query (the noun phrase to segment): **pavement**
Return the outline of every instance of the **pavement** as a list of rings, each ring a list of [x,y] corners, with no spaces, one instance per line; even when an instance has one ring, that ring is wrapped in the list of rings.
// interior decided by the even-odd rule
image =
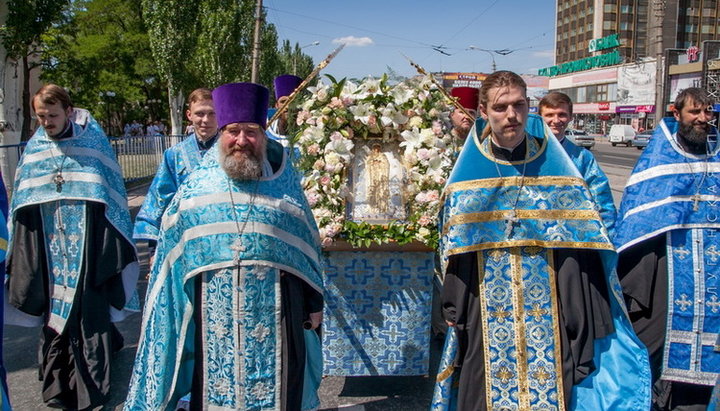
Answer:
[[[383,376],[361,377],[324,377],[319,392],[321,403],[320,410],[360,411],[371,410],[395,411],[428,409],[431,401],[433,384],[443,342],[441,339],[431,339],[430,375],[387,377]],[[11,403],[14,410],[46,410],[41,397],[41,383],[38,379],[38,345],[40,333],[40,328],[27,328],[7,325],[4,330],[3,347]],[[125,346],[114,356],[111,368],[111,383],[110,398],[106,405],[97,410],[121,410],[126,397],[139,336],[142,318],[140,314],[135,314],[116,325],[125,338]],[[131,187],[128,191],[128,202],[133,219],[143,202],[149,185],[147,183]],[[138,248],[140,263],[140,279],[138,285],[138,291],[143,302],[147,287],[146,274],[149,270],[148,263],[149,257],[147,247],[141,244]]]

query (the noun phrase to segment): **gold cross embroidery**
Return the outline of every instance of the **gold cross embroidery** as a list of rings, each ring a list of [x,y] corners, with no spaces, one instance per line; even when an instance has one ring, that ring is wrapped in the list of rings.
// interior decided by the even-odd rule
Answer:
[[[539,307],[541,306],[537,303],[536,302],[533,306],[533,310],[529,311],[528,314],[529,316],[534,317],[535,321],[540,321],[542,316],[546,315],[547,314],[547,310]]]
[[[531,374],[533,379],[537,380],[541,385],[545,385],[546,383],[553,376],[545,369],[546,368],[541,366],[539,369]]]
[[[504,384],[506,384],[510,379],[514,377],[514,373],[511,371],[505,366],[501,366],[497,372],[495,373],[494,377],[500,380]]]

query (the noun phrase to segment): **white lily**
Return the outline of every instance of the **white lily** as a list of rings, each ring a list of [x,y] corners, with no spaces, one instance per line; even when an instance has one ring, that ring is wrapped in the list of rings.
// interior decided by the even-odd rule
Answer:
[[[418,129],[414,128],[411,130],[405,130],[400,134],[403,140],[399,145],[400,147],[404,147],[406,154],[412,153],[421,147],[423,139]]]
[[[355,119],[361,121],[363,124],[368,125],[370,116],[374,114],[373,106],[369,103],[360,103],[356,105],[348,108],[348,109],[353,115]]]
[[[391,103],[381,110],[381,120],[382,124],[386,127],[399,128],[399,126],[404,124],[408,122],[408,117],[404,115],[401,111],[398,111],[392,103]]]

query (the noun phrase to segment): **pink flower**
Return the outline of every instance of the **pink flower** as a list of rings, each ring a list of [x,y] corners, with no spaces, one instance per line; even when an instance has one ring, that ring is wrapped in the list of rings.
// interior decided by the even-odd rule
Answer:
[[[319,145],[315,143],[307,147],[306,152],[307,150],[307,154],[312,155],[318,155],[320,150],[320,146]]]
[[[377,117],[374,115],[370,115],[368,119],[368,126],[372,128],[377,128]]]
[[[308,202],[311,207],[314,207],[320,199],[321,197],[317,192],[313,191],[306,194],[306,195]]]
[[[417,151],[417,155],[420,160],[426,160],[430,158],[430,152],[429,150],[425,148],[422,148]]]
[[[334,240],[330,237],[325,237],[324,239],[323,237],[321,244],[323,247],[327,247],[331,245],[332,245],[333,241]]]
[[[330,134],[330,140],[333,141],[341,140],[343,137],[341,133],[337,131],[336,131]]]
[[[416,202],[420,203],[424,203],[428,202],[427,197],[427,195],[425,191],[422,191],[416,195],[415,200]]]
[[[302,125],[305,121],[311,117],[311,116],[310,112],[306,110],[303,110],[298,113],[296,121],[297,125]]]
[[[326,186],[330,184],[331,180],[332,179],[328,176],[326,175],[320,178],[320,184],[324,186]]]
[[[330,102],[328,105],[329,107],[334,109],[339,108],[343,108],[344,106],[344,104],[342,100],[336,97],[332,97]]]
[[[427,202],[439,201],[439,194],[437,190],[431,190],[427,192],[426,196]]]
[[[317,159],[313,165],[313,168],[317,170],[321,170],[325,167],[325,163],[322,159]]]
[[[418,224],[422,226],[426,226],[432,222],[432,220],[429,216],[425,215],[422,215],[418,220]]]

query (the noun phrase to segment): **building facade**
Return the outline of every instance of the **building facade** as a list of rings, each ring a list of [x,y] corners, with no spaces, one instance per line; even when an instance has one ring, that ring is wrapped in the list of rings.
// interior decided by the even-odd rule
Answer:
[[[720,39],[720,17],[717,0],[557,0],[556,7],[555,66],[539,70],[539,74],[550,77],[549,89],[565,92],[574,100],[576,128],[584,129],[591,133],[605,134],[612,124],[630,124],[637,129],[648,129],[654,127],[656,114],[664,115],[672,96],[673,84],[696,84],[707,89],[713,95],[720,92],[717,88],[719,71],[713,70],[719,49],[713,45]],[[678,67],[683,64],[696,64],[691,67]]]

